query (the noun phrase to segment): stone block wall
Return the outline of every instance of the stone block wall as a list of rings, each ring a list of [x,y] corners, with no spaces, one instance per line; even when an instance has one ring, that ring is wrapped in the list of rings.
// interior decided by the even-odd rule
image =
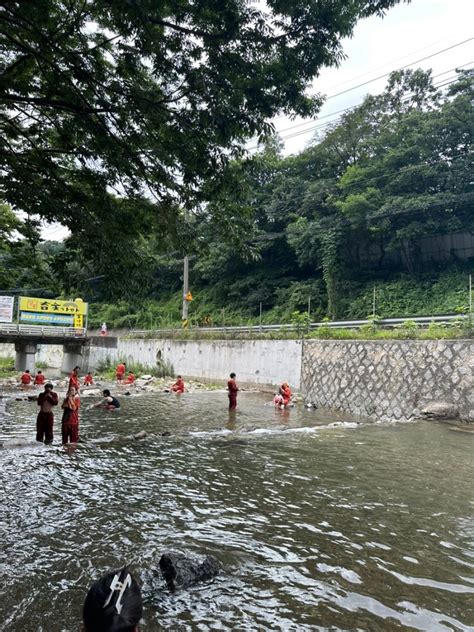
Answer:
[[[465,340],[413,341],[405,340],[355,341],[305,340],[303,350],[301,384],[306,399],[319,405],[378,420],[404,420],[417,415],[429,403],[435,401],[449,402],[456,405],[462,419],[474,421],[474,341]]]

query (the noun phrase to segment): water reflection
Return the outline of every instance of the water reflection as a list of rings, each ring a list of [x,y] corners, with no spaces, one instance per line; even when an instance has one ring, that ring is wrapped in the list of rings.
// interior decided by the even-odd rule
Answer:
[[[119,413],[82,409],[81,432],[86,441],[67,453],[58,445],[47,447],[25,442],[34,437],[36,404],[24,401],[7,403],[0,424],[0,437],[7,447],[0,451],[3,499],[0,523],[3,544],[0,554],[0,629],[5,630],[78,630],[82,602],[90,582],[108,569],[128,562],[143,581],[146,611],[143,629],[159,630],[181,625],[186,630],[397,630],[473,630],[474,532],[472,517],[473,437],[438,424],[366,425],[330,419],[319,411],[300,409],[281,411],[265,404],[269,398],[256,394],[240,393],[237,411],[228,411],[226,393],[185,394],[179,398],[171,394],[124,398]],[[167,548],[214,555],[224,563],[224,573],[213,582],[170,596],[155,571],[160,553]],[[150,435],[144,442],[125,438],[144,428]]]

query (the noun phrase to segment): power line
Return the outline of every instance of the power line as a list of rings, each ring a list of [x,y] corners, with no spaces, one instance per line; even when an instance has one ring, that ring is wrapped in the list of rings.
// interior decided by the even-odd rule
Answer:
[[[346,93],[390,75],[394,72],[400,71],[420,62],[443,53],[460,46],[474,39],[474,37],[471,37],[444,49],[443,49],[423,58],[414,61],[399,68],[390,71],[366,82],[364,82],[346,90],[326,97],[326,101]],[[329,117],[349,110],[361,104],[357,104],[330,114],[325,115],[314,120],[314,121]],[[277,133],[281,133],[312,122],[311,120],[309,121],[304,121],[289,127],[282,130],[277,130]],[[453,70],[460,69],[473,62],[469,62],[461,66],[457,65]],[[442,75],[451,71],[446,71],[433,76],[433,79]],[[255,148],[253,146],[248,148],[249,151]]]
[[[442,38],[430,43],[426,46],[411,51],[403,56],[392,59],[363,73],[362,73],[328,88],[329,92],[345,85],[353,81],[361,78],[371,74],[394,63],[396,63],[428,49],[444,41],[452,38]],[[278,116],[274,119],[286,119],[287,117],[283,115]],[[303,124],[308,122],[306,120]]]
[[[331,125],[337,121],[330,121],[320,125],[313,126],[290,135],[282,136],[282,140],[286,140],[310,132],[314,130],[323,128]],[[339,112],[346,112],[352,110],[356,108],[363,103],[363,101],[353,106],[351,106]],[[450,84],[443,84],[445,83],[439,85],[434,83],[434,87],[442,87]],[[457,80],[457,75],[456,75],[450,83]],[[409,102],[410,97],[409,97],[402,102]],[[434,79],[436,78],[441,75],[437,75],[432,78]],[[292,128],[288,128],[289,131]],[[471,61],[467,63],[472,63]],[[252,147],[248,149],[253,149]],[[464,64],[467,65],[469,64]],[[456,69],[451,69],[454,70]],[[445,74],[447,73],[442,73]]]
[[[360,79],[386,67],[392,64],[397,63],[412,56],[435,46],[445,41],[453,38],[443,38],[435,41],[430,44],[417,49],[399,57],[390,60],[385,63],[378,66],[370,70],[355,76],[340,83],[330,87],[329,90],[330,91],[337,89],[351,82],[351,81]]]
[[[373,213],[365,216],[364,220],[369,223],[381,219],[408,215],[422,211],[428,211],[432,209],[439,208],[450,203],[458,201],[467,201],[474,200],[474,193],[468,193],[470,192],[454,196],[448,201],[446,200],[437,202],[427,206],[421,206],[412,208],[402,209],[397,212]],[[286,236],[286,231],[278,232],[267,236],[265,233],[250,240],[251,241],[273,241],[279,238]],[[323,219],[331,221],[334,216],[328,216]],[[344,216],[338,216],[346,219],[346,225],[350,221]]]
[[[279,134],[301,127],[305,125],[311,124],[311,125],[317,121],[337,115],[358,107],[363,101],[357,104],[342,109],[322,116],[317,118],[313,120],[307,120],[280,130],[276,129],[276,133]],[[441,73],[439,73],[433,76],[432,79],[435,79],[441,76],[465,67],[472,63],[474,63],[471,61],[461,65],[457,65],[454,67]]]
[[[428,206],[424,206],[406,209],[403,209],[397,212],[384,213],[378,214],[374,213],[366,216],[366,220],[370,221],[371,220],[382,219],[388,217],[394,217],[400,215],[409,214],[415,212],[429,210],[432,208],[438,208],[458,200],[467,201],[474,200],[474,193],[467,192],[467,193],[456,195],[451,198],[451,200],[440,201],[437,203],[432,204]]]
[[[286,140],[309,133],[318,129],[322,129],[328,127],[342,118],[340,116],[338,119],[318,125],[313,125],[305,129],[286,136],[280,136],[281,140]],[[363,103],[363,101],[354,105],[318,118],[317,120],[334,116],[353,110]],[[277,130],[276,133],[280,134],[284,131],[288,131],[306,124],[310,121],[305,121],[307,122],[300,123],[285,129],[286,130]],[[433,79],[454,70],[462,68],[473,62],[468,62],[462,66],[457,66],[454,68],[438,75],[433,76]],[[434,84],[434,87],[442,87],[456,81],[458,75],[454,75],[453,80],[446,83],[438,84]],[[257,150],[261,145],[258,144],[247,148],[247,151]],[[410,97],[409,97],[402,102],[404,103],[409,101]]]
[[[320,125],[317,125],[285,136],[281,136],[281,140],[286,140],[300,136],[312,131],[319,129],[323,129],[330,126],[334,123],[338,121],[341,117],[337,119]],[[443,87],[457,81],[457,76],[453,76],[453,77],[449,79],[453,79],[445,83],[434,84],[434,87],[437,88]],[[345,111],[349,111],[353,109],[358,106],[353,106],[346,109]],[[409,101],[411,97],[401,102],[405,103]]]
[[[413,65],[421,62],[446,52],[462,45],[470,41],[474,40],[474,37],[470,37],[451,46],[414,61],[410,63],[400,67],[396,69],[383,74],[377,77],[357,85],[335,94],[328,96],[325,101],[332,99],[347,93],[351,91],[364,86],[388,76],[394,72],[406,69]]]
[[[41,287],[39,288],[15,288],[3,290],[0,290],[0,294],[3,294],[8,292],[10,294],[17,294],[31,292],[36,291],[43,291],[48,293],[53,296],[54,296],[54,294],[52,290],[48,288]]]
[[[46,237],[47,237],[47,239],[53,235],[63,230],[69,230],[68,228],[63,225],[61,225],[49,233]],[[46,226],[45,229],[46,231]]]

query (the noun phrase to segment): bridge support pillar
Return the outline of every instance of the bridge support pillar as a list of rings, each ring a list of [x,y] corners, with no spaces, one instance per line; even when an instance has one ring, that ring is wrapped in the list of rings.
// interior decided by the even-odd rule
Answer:
[[[37,344],[29,342],[15,342],[15,370],[20,371],[25,371],[27,368],[32,374],[35,370],[35,361],[37,349]]]
[[[61,370],[64,373],[70,373],[76,365],[81,366],[83,359],[83,345],[79,343],[75,342],[69,342],[63,344],[63,356]]]

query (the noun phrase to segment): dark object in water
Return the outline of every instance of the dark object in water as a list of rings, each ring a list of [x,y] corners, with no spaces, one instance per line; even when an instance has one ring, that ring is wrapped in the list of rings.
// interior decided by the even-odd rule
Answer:
[[[217,559],[212,556],[206,556],[204,560],[200,564],[197,560],[187,557],[181,553],[169,552],[162,555],[159,561],[160,569],[168,587],[172,592],[179,588],[186,588],[198,582],[210,580],[217,575],[221,567]]]
[[[161,433],[161,436],[165,437],[170,436],[171,436],[171,432],[169,431],[165,431]]]

